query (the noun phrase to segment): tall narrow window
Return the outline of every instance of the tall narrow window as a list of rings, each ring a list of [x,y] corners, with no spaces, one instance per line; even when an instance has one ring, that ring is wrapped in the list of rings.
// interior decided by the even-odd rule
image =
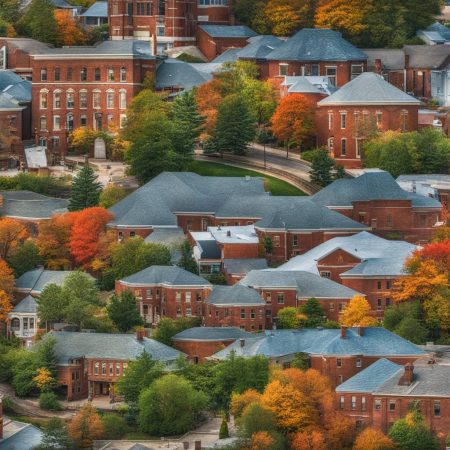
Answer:
[[[40,77],[41,81],[47,81],[47,70],[46,68],[42,68],[40,71]]]
[[[47,120],[45,116],[41,116],[40,119],[40,130],[45,131],[47,130]]]
[[[56,110],[57,109],[61,108],[61,95],[60,91],[55,91],[53,95],[53,106]]]
[[[82,67],[80,71],[80,80],[83,81],[87,81],[87,69],[86,67]]]
[[[347,115],[346,113],[342,113],[340,114],[341,124],[341,129],[346,129],[346,123]]]
[[[87,102],[88,104],[87,95],[87,91],[80,91],[79,96],[80,104],[80,108],[84,109],[87,108]]]
[[[73,77],[73,70],[70,66],[68,69],[67,67],[67,81],[72,81]]]
[[[119,93],[119,105],[120,109],[126,109],[127,105],[126,98],[126,91],[122,90]]]
[[[332,130],[333,128],[333,122],[334,116],[332,112],[329,112],[328,115],[328,126],[329,130]]]
[[[328,77],[329,83],[333,86],[337,86],[337,68],[335,67],[326,67],[326,76]]]
[[[101,107],[101,101],[100,92],[96,91],[94,91],[93,94],[93,108],[98,109]]]
[[[61,123],[60,116],[56,116],[58,115],[54,116],[53,117],[53,130],[55,131],[59,131],[61,128]]]
[[[68,109],[70,109],[74,108],[74,95],[73,91],[68,91],[66,94],[66,105]]]
[[[114,81],[115,77],[114,70],[113,68],[109,67],[107,72],[108,80],[109,81]]]
[[[340,398],[340,409],[343,410],[344,410],[345,404],[345,398],[346,397],[342,396]]]
[[[60,81],[61,77],[61,71],[59,67],[55,67],[54,70],[54,81]]]
[[[47,101],[48,92],[45,90],[40,92],[40,99],[39,101],[40,109],[46,109],[48,105],[48,99]]]
[[[127,77],[126,67],[125,69],[125,67],[121,67],[120,72],[120,80],[121,82],[125,82]]]
[[[401,129],[403,132],[407,131],[408,127],[408,111],[404,110],[402,110],[401,115]]]
[[[68,114],[66,120],[66,128],[68,131],[72,131],[74,127],[74,118],[73,114]]]
[[[363,397],[361,397],[361,409],[362,411],[366,411],[366,399],[363,395]]]
[[[114,107],[114,92],[112,91],[108,91],[106,95],[107,109],[113,109]]]
[[[439,400],[435,400],[434,403],[434,415],[435,417],[439,417],[441,415],[441,411],[440,402]]]
[[[351,399],[351,409],[354,410],[356,409],[356,396],[352,396]]]
[[[279,64],[279,75],[282,76],[287,76],[288,74],[288,64]]]
[[[342,138],[344,139],[341,139],[341,156],[346,156],[347,145],[347,141],[346,138]]]
[[[96,81],[100,81],[101,79],[101,69],[99,68],[95,68],[94,71],[94,80]]]

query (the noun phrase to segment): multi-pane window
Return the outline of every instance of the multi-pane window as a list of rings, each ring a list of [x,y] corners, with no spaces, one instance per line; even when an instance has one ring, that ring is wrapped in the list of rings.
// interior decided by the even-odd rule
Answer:
[[[106,95],[106,101],[107,109],[113,109],[114,107],[114,92],[108,91]]]
[[[332,86],[336,86],[337,84],[337,68],[335,67],[327,67],[326,70],[326,76],[328,77],[329,81]]]
[[[100,81],[101,79],[101,69],[99,68],[95,68],[94,71],[94,80],[96,81]]]
[[[61,128],[61,121],[60,116],[53,116],[53,130],[55,131],[59,131]]]
[[[46,68],[42,68],[40,71],[40,77],[41,81],[47,81],[47,70]]]
[[[341,124],[341,129],[346,129],[346,123],[347,115],[346,113],[342,113],[340,114]]]
[[[390,400],[389,403],[389,411],[395,411],[396,407],[396,401],[394,400]]]
[[[346,138],[342,138],[344,139],[341,139],[341,156],[346,156],[347,145],[347,141]]]
[[[87,69],[86,67],[82,67],[80,71],[80,80],[83,81],[87,81]]]
[[[381,408],[382,404],[381,399],[375,399],[374,404],[374,409],[377,410],[381,410]]]
[[[47,101],[48,93],[45,91],[41,92],[40,93],[40,98],[39,102],[40,106],[40,109],[46,109],[48,105],[48,99]]]
[[[87,108],[88,104],[87,106],[88,101],[87,96],[87,92],[85,91],[80,91],[79,95],[80,107],[81,108]]]
[[[74,108],[74,93],[72,92],[67,92],[66,95],[66,105],[68,109],[70,109]]]
[[[287,76],[288,74],[288,64],[279,64],[279,75],[282,76]]]
[[[47,118],[45,116],[41,116],[40,119],[40,130],[44,130],[43,131],[47,129]]]
[[[331,277],[331,272],[329,271],[321,271],[320,274],[320,276],[326,278],[330,279]]]
[[[101,107],[101,103],[100,92],[94,91],[93,94],[93,108],[99,109]]]
[[[73,78],[73,70],[70,66],[68,69],[67,67],[67,81],[71,81]]]
[[[441,414],[441,409],[440,402],[439,400],[435,400],[434,403],[434,415],[435,417],[439,417]]]
[[[245,319],[246,315],[245,309],[241,309],[240,312],[240,317],[241,319]]]
[[[176,292],[175,297],[176,301],[179,302],[181,301],[181,292]]]
[[[401,115],[401,131],[407,131],[408,127],[407,125],[408,119],[408,111],[404,110],[402,110]]]
[[[345,398],[346,397],[342,396],[340,398],[340,409],[343,410],[344,410],[345,404]]]
[[[298,246],[298,235],[293,235],[293,242],[292,242],[294,247]]]
[[[251,309],[250,314],[250,319],[255,319],[255,310],[253,309]]]
[[[107,77],[108,81],[114,81],[115,77],[114,70],[113,68],[109,67],[107,71]]]
[[[54,81],[60,81],[61,77],[61,71],[59,67],[55,67],[54,70]]]
[[[185,295],[185,301],[186,303],[190,303],[191,301],[191,292],[186,292]]]
[[[361,397],[361,411],[365,411],[366,409],[366,399],[363,395],[363,397]]]
[[[166,4],[165,0],[158,0],[158,15],[165,15],[166,11]]]
[[[102,365],[102,375],[106,375],[106,362],[103,362]]]
[[[336,366],[338,367],[342,367],[342,360],[341,358],[337,358],[336,361]]]
[[[334,116],[332,112],[328,113],[328,126],[329,130],[332,130],[333,128]]]
[[[121,371],[121,367],[120,363],[116,363],[116,375],[120,375]]]
[[[360,358],[356,358],[356,367],[360,368],[361,366],[362,368],[362,359]]]
[[[70,131],[73,130],[74,126],[74,118],[73,114],[68,114],[66,118],[66,129]]]
[[[272,240],[273,246],[274,247],[280,247],[280,236],[274,236]]]
[[[311,65],[311,75],[314,76],[319,76],[320,74],[320,69],[318,64],[315,64]]]
[[[125,67],[121,67],[120,72],[120,80],[121,82],[125,82],[127,77],[126,69]]]
[[[278,293],[277,296],[277,303],[280,304],[284,304],[285,300],[284,293]]]
[[[379,298],[377,300],[377,310],[380,311],[382,310],[382,300],[383,299]]]
[[[81,115],[80,118],[80,126],[82,127],[86,127],[87,125],[87,116],[85,115]]]
[[[123,90],[119,92],[119,105],[120,109],[126,109],[127,105],[126,104],[126,91]]]
[[[61,94],[59,91],[55,91],[53,95],[53,106],[56,110],[57,109],[61,108]]]
[[[95,375],[99,375],[99,364],[97,361],[94,365],[94,373]]]
[[[351,399],[351,408],[352,410],[356,410],[356,396],[352,396]]]
[[[351,68],[351,79],[353,79],[363,73],[363,65],[361,64],[357,64],[359,65],[352,65]]]

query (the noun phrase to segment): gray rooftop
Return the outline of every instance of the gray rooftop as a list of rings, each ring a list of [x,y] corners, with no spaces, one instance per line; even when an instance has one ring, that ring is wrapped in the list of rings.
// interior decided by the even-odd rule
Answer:
[[[415,356],[419,357],[426,354],[419,347],[384,328],[378,327],[366,328],[363,336],[359,336],[358,330],[353,328],[347,329],[347,339],[340,338],[340,329],[311,329],[289,330],[272,330],[246,338],[243,347],[240,342],[235,342],[212,356],[217,359],[225,359],[234,351],[237,356],[251,357],[256,355],[260,355],[270,358],[274,358],[302,352],[312,355],[337,356],[363,355],[368,356]]]
[[[41,430],[33,425],[26,423],[10,420],[6,417],[4,417],[3,439],[0,439],[0,450],[31,450],[36,446],[38,446],[41,442],[43,434]]]
[[[368,56],[368,70],[374,70],[375,68],[377,58],[381,60],[382,68],[385,70],[403,70],[405,65],[405,54],[403,49],[390,49],[378,48],[374,49],[373,48],[369,49],[365,49],[361,50]]]
[[[129,285],[157,285],[180,286],[209,286],[210,284],[207,280],[180,267],[174,266],[161,266],[153,265],[121,280],[122,283]]]
[[[159,243],[164,245],[168,247],[170,251],[171,255],[171,259],[172,263],[176,263],[180,260],[181,256],[181,252],[180,248],[186,237],[181,227],[164,227],[162,228],[155,228],[152,233],[145,238],[145,242],[150,243]]]
[[[60,332],[51,331],[48,336],[54,338],[56,342],[55,349],[56,356],[59,364],[67,364],[69,359],[84,357],[87,358],[94,358],[115,359],[127,361],[136,359],[144,350],[155,360],[167,363],[175,362],[182,353],[170,347],[152,339],[145,338],[141,341],[137,340],[135,334],[90,333],[64,331]]]
[[[372,72],[364,72],[343,86],[334,93],[317,103],[319,106],[342,105],[384,105],[388,104],[401,105],[421,105],[420,101],[404,92],[385,80],[382,76]]]
[[[342,37],[341,33],[328,29],[312,29],[304,28],[266,56],[267,60],[292,61],[364,61],[368,58],[364,53]]]
[[[196,245],[200,252],[200,259],[205,260],[220,260],[222,255],[221,249],[219,247],[216,240],[197,240]]]
[[[223,259],[223,265],[224,269],[230,274],[245,274],[252,270],[262,270],[268,268],[267,260],[263,258],[256,258],[254,259]]]
[[[205,83],[211,79],[212,75],[196,69],[193,65],[187,63],[176,59],[165,59],[158,67],[156,73],[156,88],[161,89],[178,88],[176,89],[188,90]]]
[[[48,219],[55,214],[67,212],[68,200],[64,199],[50,197],[29,191],[0,191],[0,194],[3,198],[3,203],[0,207],[0,215],[4,217],[31,219]]]
[[[202,25],[197,26],[204,31],[210,36],[216,38],[247,38],[257,36],[257,33],[252,30],[248,27],[244,25],[206,25],[202,24]]]
[[[404,47],[404,51],[409,57],[408,67],[414,69],[442,69],[447,67],[450,61],[450,45],[435,45],[431,46],[423,45],[409,45]]]
[[[240,338],[251,336],[252,335],[237,327],[195,327],[183,331],[175,335],[172,339],[176,341],[180,341],[185,340],[190,341],[192,340],[197,341],[219,341],[226,340],[233,341]]]
[[[236,284],[232,286],[215,286],[211,294],[206,299],[205,303],[217,306],[232,306],[265,305],[265,303],[258,292],[255,290],[242,284]]]
[[[320,94],[324,94],[324,92],[322,91],[308,80],[307,78],[302,76],[303,77],[298,77],[298,79],[293,85],[289,87],[289,92],[294,93]]]
[[[249,39],[249,44],[243,48],[239,50],[238,55],[238,59],[263,59],[270,53],[275,49],[281,46],[285,41],[275,36],[269,35],[262,35],[260,36],[256,36]]]
[[[213,58],[212,62],[215,63],[236,62],[239,58],[238,59],[239,52],[242,50],[239,48],[229,48],[219,55],[214,59]]]
[[[393,177],[386,171],[370,171],[363,174],[356,178],[350,179],[340,179],[335,181],[315,194],[311,199],[318,204],[329,207],[346,206],[352,206],[352,202],[356,201],[377,200],[411,200],[413,207],[425,207],[440,208],[441,204],[437,200],[405,191],[398,185]]]
[[[18,314],[24,313],[33,314],[37,313],[37,303],[35,299],[35,298],[30,295],[28,295],[23,299],[12,309],[11,313],[20,313]]]
[[[424,31],[428,32],[432,32],[436,33],[440,40],[444,42],[446,41],[450,41],[450,28],[447,27],[439,22],[435,22],[425,29]]]
[[[108,2],[106,1],[97,1],[91,5],[85,12],[81,14],[81,17],[98,17],[107,18],[108,16]]]
[[[8,44],[29,54],[48,53],[53,48],[49,45],[41,42],[30,38],[8,38],[7,40]]]
[[[23,79],[11,70],[0,70],[0,91],[2,91],[9,86],[14,85],[23,81]]]

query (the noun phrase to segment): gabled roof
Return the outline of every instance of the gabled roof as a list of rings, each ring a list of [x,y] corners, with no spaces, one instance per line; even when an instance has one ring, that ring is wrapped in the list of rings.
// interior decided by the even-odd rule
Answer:
[[[202,24],[197,26],[205,32],[210,36],[216,38],[241,38],[257,36],[257,33],[252,30],[248,27],[244,25],[208,25]]]
[[[375,70],[376,62],[377,59],[380,59],[383,69],[388,70],[400,70],[404,69],[405,63],[405,54],[403,49],[391,49],[378,48],[374,49],[361,49],[368,57],[368,70]]]
[[[30,294],[23,299],[12,309],[11,313],[24,313],[35,314],[37,311],[37,303],[35,299]]]
[[[210,286],[210,284],[207,280],[180,267],[174,266],[161,266],[153,265],[121,280],[120,282],[127,285],[156,285],[179,286]]]
[[[195,87],[205,83],[211,79],[213,75],[203,72],[201,72],[191,65],[183,61],[169,58],[163,61],[158,67],[156,73],[156,88],[159,89],[176,88],[185,90],[189,90]]]
[[[210,295],[206,298],[205,303],[217,306],[232,306],[265,305],[265,303],[262,299],[257,291],[251,288],[241,284],[236,284],[232,286],[215,286]]]
[[[282,45],[285,41],[279,38],[272,35],[259,35],[261,36],[256,36],[249,39],[249,44],[243,48],[239,50],[238,55],[238,59],[263,59],[270,53],[275,49]]]
[[[267,260],[263,258],[256,258],[254,259],[223,259],[223,265],[224,269],[230,274],[245,274],[253,270],[262,270],[268,268]]]
[[[319,106],[342,105],[384,105],[388,104],[401,105],[421,105],[420,101],[404,92],[385,80],[378,74],[371,72],[364,72],[343,86],[334,93],[317,103]]]
[[[249,272],[239,283],[256,289],[265,288],[285,288],[296,289],[297,297],[304,298],[339,299],[348,299],[352,298],[356,295],[363,295],[356,291],[333,281],[310,272],[289,270],[287,271],[275,269],[268,269],[266,270],[254,270]]]
[[[252,335],[237,327],[195,327],[183,331],[175,335],[172,339],[176,341],[215,341],[228,340],[233,341],[240,338],[251,336]]]
[[[229,48],[212,60],[212,63],[236,62],[239,58],[238,57],[241,50],[240,48]]]
[[[341,33],[328,29],[312,29],[304,28],[266,56],[267,60],[292,61],[364,61],[368,58],[364,53],[342,37]]]
[[[445,68],[449,65],[450,59],[450,45],[434,45],[430,46],[424,45],[408,45],[403,47],[405,54],[409,56],[408,67],[414,69],[438,69]]]
[[[440,208],[441,204],[437,200],[405,191],[398,185],[393,177],[387,172],[379,170],[368,171],[356,178],[348,179],[340,179],[335,181],[312,196],[311,200],[318,204],[329,207],[337,207],[352,206],[352,202],[356,201],[379,200],[411,200],[413,206],[420,207],[427,207]]]
[[[436,23],[432,24],[424,30],[424,31],[437,33],[440,38],[440,40],[446,41],[450,41],[450,28],[447,27],[439,22],[434,22]]]
[[[81,14],[81,17],[100,17],[107,18],[108,16],[108,2],[106,1],[97,1],[91,5],[85,12]]]
[[[335,356],[350,356],[354,355],[373,356],[415,356],[419,357],[426,354],[419,347],[382,327],[365,328],[364,336],[360,336],[356,328],[347,329],[347,336],[345,340],[341,338],[339,329],[310,329],[288,330],[271,330],[245,339],[244,345],[240,342],[235,342],[217,353],[212,358],[225,359],[233,352],[238,356],[250,357],[260,355],[270,358],[274,358],[302,352],[312,355]]]

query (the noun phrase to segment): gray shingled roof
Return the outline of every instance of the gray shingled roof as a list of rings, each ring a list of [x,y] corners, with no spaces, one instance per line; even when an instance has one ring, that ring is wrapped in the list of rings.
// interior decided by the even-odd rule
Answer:
[[[409,45],[404,47],[404,52],[409,56],[408,67],[414,69],[437,69],[446,68],[450,60],[450,45],[435,45],[431,46],[427,45]]]
[[[107,18],[108,16],[108,2],[106,1],[97,1],[91,5],[85,12],[81,14],[81,17],[100,17]]]
[[[9,86],[14,85],[23,81],[23,79],[11,70],[0,70],[0,91],[2,91]]]
[[[403,49],[389,49],[379,48],[373,49],[361,49],[368,57],[368,70],[375,70],[375,65],[376,59],[380,59],[383,69],[388,70],[403,70],[405,63],[405,54]]]
[[[220,260],[222,255],[221,250],[215,240],[197,240],[196,244],[200,251],[200,258],[203,260]]]
[[[212,75],[198,70],[192,65],[182,61],[174,59],[165,59],[158,67],[156,73],[156,88],[161,89],[178,88],[176,89],[188,90],[205,83],[211,79]]]
[[[20,103],[27,102],[31,102],[32,93],[32,84],[30,81],[23,80],[13,85],[8,86],[4,89],[3,94],[9,95],[16,101]]]
[[[276,48],[282,45],[285,41],[275,36],[271,35],[259,35],[261,36],[256,36],[249,39],[249,44],[243,48],[239,50],[238,55],[238,59],[263,59]]]
[[[170,347],[152,339],[145,338],[141,341],[137,340],[135,334],[92,333],[72,332],[68,332],[64,331],[60,332],[51,331],[48,335],[56,340],[55,353],[59,364],[67,364],[69,359],[81,357],[92,358],[117,359],[126,361],[135,359],[145,350],[153,359],[167,363],[175,362],[182,353]]]
[[[435,23],[426,28],[425,31],[429,31],[438,33],[444,41],[449,41],[450,39],[450,28],[447,27],[439,22],[435,22]]]
[[[317,103],[319,106],[342,105],[384,105],[388,104],[401,105],[421,105],[420,101],[404,92],[385,80],[382,76],[372,72],[364,72],[343,86],[334,93]]]
[[[183,331],[175,335],[172,339],[176,341],[215,341],[228,340],[233,341],[237,339],[251,336],[252,335],[237,327],[195,327]]]
[[[216,58],[212,60],[212,63],[236,62],[239,58],[238,59],[239,52],[242,50],[239,48],[229,48],[224,52],[216,57]]]
[[[265,303],[257,291],[242,284],[236,284],[232,286],[215,286],[212,292],[206,299],[205,303],[220,306],[262,305],[265,305]]]
[[[311,329],[289,330],[272,330],[246,338],[243,347],[240,342],[235,342],[212,356],[217,359],[226,359],[234,351],[237,356],[249,357],[259,355],[274,358],[302,352],[313,355],[338,356],[354,355],[377,356],[415,356],[419,357],[426,354],[419,347],[384,328],[378,327],[366,328],[363,336],[359,336],[357,328],[347,329],[347,339],[340,338],[340,329]]]
[[[122,283],[129,285],[158,285],[181,286],[209,286],[210,284],[207,280],[180,267],[174,266],[159,266],[155,265],[140,271],[121,280]]]
[[[312,196],[311,200],[318,204],[329,207],[340,206],[351,206],[353,201],[366,200],[411,200],[413,206],[428,207],[438,208],[442,206],[437,200],[405,191],[398,185],[393,177],[387,172],[378,170],[365,173],[357,178],[349,179],[341,179],[335,181]]]
[[[268,268],[267,260],[263,258],[256,258],[254,259],[223,259],[223,265],[224,269],[230,274],[245,274],[252,270],[262,270]]]
[[[244,25],[207,25],[203,24],[198,26],[201,29],[206,32],[209,36],[217,38],[241,38],[257,36],[257,33],[252,30],[248,27]]]
[[[266,56],[267,60],[292,61],[364,61],[368,58],[363,52],[344,39],[340,33],[329,29],[312,29],[304,28]]]
[[[263,288],[286,288],[295,289],[297,293],[297,297],[306,299],[314,297],[324,299],[330,298],[335,299],[339,298],[346,299],[352,298],[356,295],[363,295],[354,290],[333,281],[310,272],[302,271],[271,269],[265,270],[254,270],[249,272],[239,283],[256,289]]]
[[[7,41],[11,46],[19,49],[29,54],[33,54],[48,53],[53,48],[47,44],[41,42],[30,38],[8,38]]]
[[[0,215],[4,217],[31,219],[47,219],[57,213],[63,213],[67,211],[68,200],[64,199],[49,197],[29,191],[0,191],[0,194],[3,198],[3,203],[0,207]]]
[[[298,79],[293,85],[288,88],[289,92],[294,93],[298,93],[319,94],[324,94],[324,92],[322,91],[314,85],[305,77],[298,77]]]
[[[14,313],[28,313],[33,314],[37,312],[37,303],[35,299],[30,294],[23,299],[13,308],[11,312]]]
[[[5,93],[0,93],[0,109],[3,110],[10,110],[23,109],[18,103],[14,101],[15,100],[8,95],[3,94]]]
[[[19,422],[14,420],[8,420],[5,416],[4,420],[3,439],[0,439],[0,450],[31,450],[40,444],[42,439],[43,434],[41,430],[33,425],[26,423]]]

